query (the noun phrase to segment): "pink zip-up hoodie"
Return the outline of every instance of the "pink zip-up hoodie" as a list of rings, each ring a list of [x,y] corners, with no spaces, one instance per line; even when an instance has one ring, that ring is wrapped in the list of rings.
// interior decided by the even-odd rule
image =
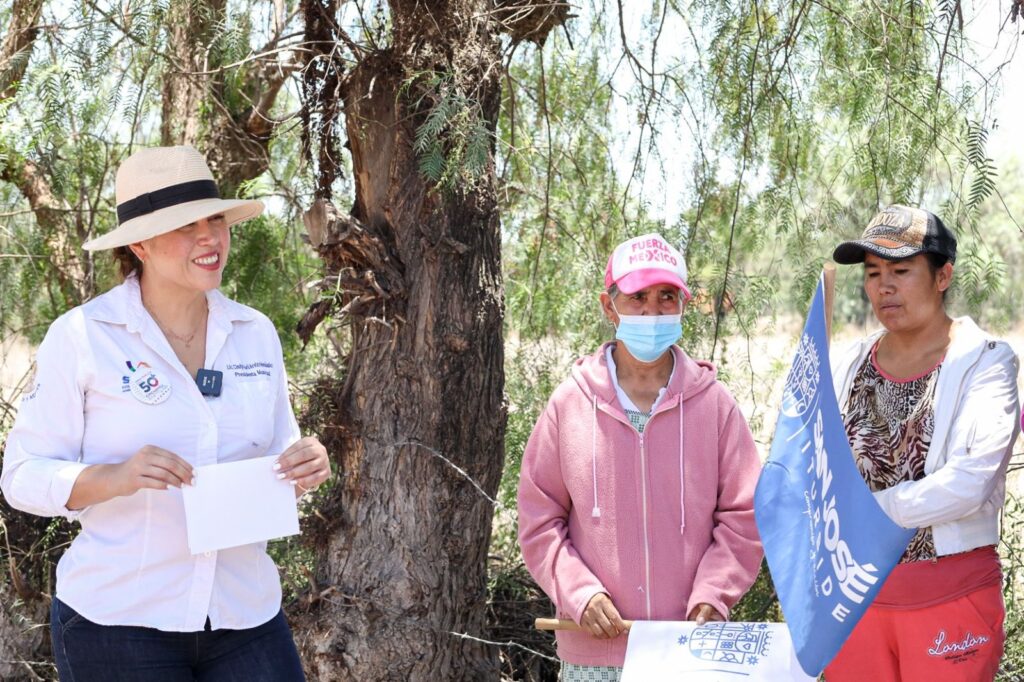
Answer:
[[[697,604],[708,603],[725,616],[754,581],[763,555],[753,516],[753,495],[761,464],[744,417],[709,363],[694,361],[675,346],[675,369],[665,394],[641,435],[634,429],[618,400],[605,358],[605,347],[575,363],[571,376],[554,391],[524,450],[518,496],[520,543],[528,570],[554,603],[559,616],[579,622],[586,606],[595,593],[606,592],[625,620],[683,620]],[[583,631],[561,631],[556,634],[559,657],[579,665],[622,666],[627,638],[598,639]]]

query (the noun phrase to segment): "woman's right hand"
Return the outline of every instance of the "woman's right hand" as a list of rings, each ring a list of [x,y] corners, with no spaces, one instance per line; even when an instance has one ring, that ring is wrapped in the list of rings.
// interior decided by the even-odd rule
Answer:
[[[191,465],[176,454],[153,445],[145,445],[125,461],[117,464],[101,464],[89,466],[80,473],[74,484],[66,505],[69,510],[77,510],[121,496],[128,496],[144,488],[165,490],[169,487],[180,487],[186,484],[191,485],[194,479],[194,472]]]
[[[152,445],[145,445],[127,460],[111,467],[110,476],[110,486],[116,492],[116,496],[127,496],[145,488],[165,490],[169,487],[179,487],[192,484],[194,473],[191,465],[179,456],[174,453]]]
[[[589,631],[592,636],[603,639],[617,637],[627,629],[617,609],[607,594],[602,592],[591,598],[582,615],[580,624],[583,629]]]

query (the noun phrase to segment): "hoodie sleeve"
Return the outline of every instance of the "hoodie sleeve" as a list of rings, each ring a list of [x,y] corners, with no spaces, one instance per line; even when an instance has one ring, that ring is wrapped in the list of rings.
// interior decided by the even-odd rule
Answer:
[[[892,521],[906,528],[927,527],[958,520],[975,512],[992,497],[997,485],[1004,479],[1007,465],[1019,431],[1018,358],[1006,343],[996,343],[993,348],[984,353],[956,412],[948,441],[948,457],[944,464],[920,480],[904,482],[873,494]]]
[[[551,402],[537,422],[525,449],[521,466],[518,498],[519,540],[526,566],[539,585],[551,599],[559,612],[566,613],[579,623],[583,612],[592,597],[607,590],[581,559],[568,534],[568,518],[572,503],[562,475],[557,422]]]
[[[763,552],[756,527],[753,509],[753,496],[760,469],[760,461],[748,426],[738,407],[730,400],[731,406],[719,430],[719,476],[717,504],[711,543],[699,563],[687,608],[689,614],[699,603],[707,603],[727,617],[731,608],[749,588],[755,579],[763,557]]]

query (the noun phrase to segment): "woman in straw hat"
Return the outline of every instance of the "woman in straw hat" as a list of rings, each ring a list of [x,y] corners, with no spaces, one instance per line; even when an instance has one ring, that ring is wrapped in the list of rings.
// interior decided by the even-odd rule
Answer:
[[[38,350],[35,377],[7,440],[0,483],[10,505],[31,513],[79,520],[83,529],[60,560],[51,612],[51,633],[58,672],[63,680],[302,680],[302,667],[280,606],[281,590],[277,571],[262,542],[194,555],[190,554],[181,487],[193,484],[196,466],[275,455],[276,476],[294,484],[297,495],[321,484],[331,475],[326,450],[314,437],[301,438],[290,406],[280,344],[272,323],[257,311],[228,299],[218,291],[230,247],[230,226],[261,214],[261,201],[222,200],[203,157],[192,147],[142,149],[123,162],[116,177],[118,228],[85,244],[89,250],[114,249],[125,277],[122,284],[56,319]]]
[[[865,290],[882,330],[859,341],[833,364],[833,377],[848,436],[860,472],[889,517],[902,527],[919,529],[873,603],[825,673],[827,682],[921,680],[978,682],[995,678],[1004,642],[998,519],[1003,503],[1006,467],[1018,432],[1017,358],[1010,346],[982,330],[968,317],[953,319],[945,312],[945,295],[952,282],[957,239],[936,215],[920,209],[894,205],[875,215],[860,239],[839,244],[832,257],[840,264],[863,263]]]
[[[649,234],[620,243],[608,260],[600,301],[603,314],[615,328],[615,339],[574,364],[570,377],[557,388],[537,422],[523,454],[518,494],[519,538],[526,566],[553,602],[560,617],[574,620],[581,629],[556,633],[563,681],[619,680],[626,653],[625,619],[721,621],[754,581],[763,555],[755,526],[752,504],[760,463],[750,431],[734,399],[718,380],[713,365],[689,358],[676,344],[682,334],[681,314],[689,295],[684,255],[657,234]]]

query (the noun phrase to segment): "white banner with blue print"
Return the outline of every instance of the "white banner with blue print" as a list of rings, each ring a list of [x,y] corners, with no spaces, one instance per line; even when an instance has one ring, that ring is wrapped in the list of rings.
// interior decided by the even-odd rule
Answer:
[[[898,561],[915,531],[895,525],[878,505],[856,467],[837,402],[830,371],[822,277],[819,281],[786,386],[770,454],[762,472],[755,492],[755,514],[766,557],[797,656],[805,672],[816,677],[836,655]]]
[[[796,658],[789,633],[783,623],[709,622],[701,626],[691,621],[636,621],[631,625],[621,682],[649,682],[653,680],[686,680],[690,682],[717,682],[723,680],[734,680],[748,682],[813,682],[814,678],[805,674]]]

